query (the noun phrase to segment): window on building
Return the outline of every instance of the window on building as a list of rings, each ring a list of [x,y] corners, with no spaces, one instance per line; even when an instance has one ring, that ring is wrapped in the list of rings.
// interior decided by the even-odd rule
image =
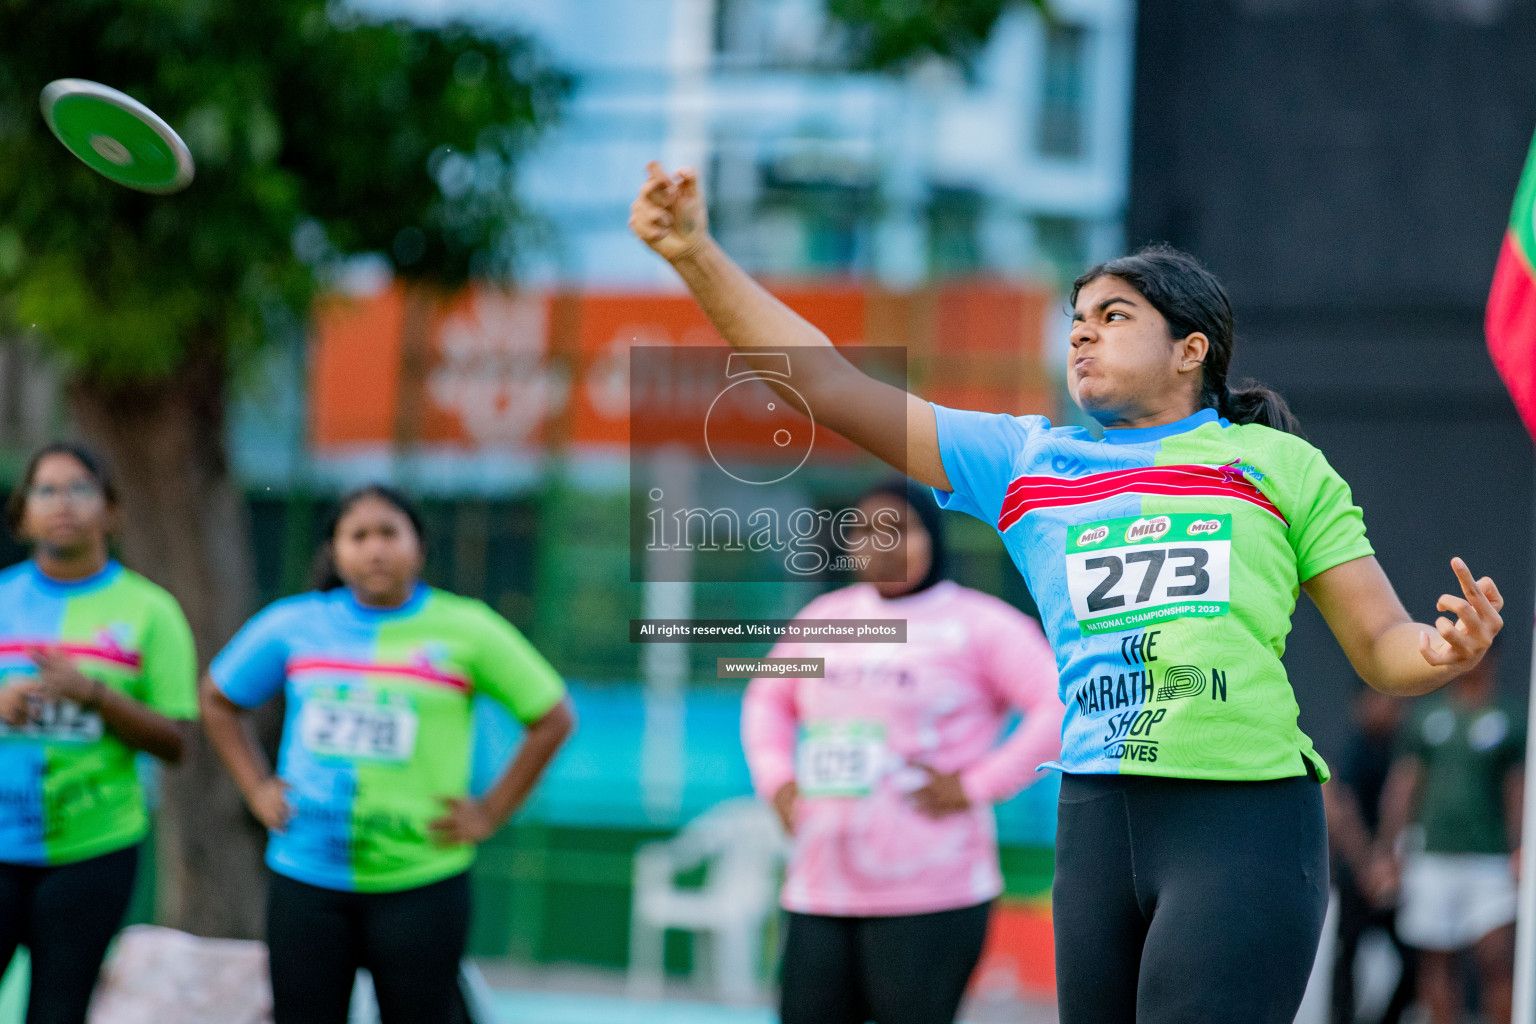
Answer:
[[[715,0],[713,29],[714,33],[714,53],[720,57],[729,59],[745,50],[745,21],[750,0]]]
[[[784,168],[771,163],[765,171],[760,213],[788,214],[798,222],[799,253],[789,270],[812,273],[850,273],[862,269],[868,235],[877,210],[874,185],[850,178],[820,177],[785,173]]]
[[[843,36],[827,19],[823,0],[714,0],[714,51],[722,68],[741,70],[774,69],[808,69],[840,66],[846,58]]]
[[[1047,156],[1079,159],[1085,153],[1085,124],[1087,105],[1087,72],[1086,65],[1088,32],[1082,25],[1052,24],[1046,28],[1043,68],[1044,79],[1036,143],[1040,153]]]
[[[1083,270],[1087,255],[1086,225],[1076,218],[1053,216],[1039,216],[1034,219],[1036,247],[1040,257],[1053,271],[1058,284],[1064,286],[1072,281]]]
[[[984,205],[982,195],[973,189],[935,189],[927,210],[930,273],[936,276],[951,276],[972,273],[980,269],[983,262],[979,234]]]

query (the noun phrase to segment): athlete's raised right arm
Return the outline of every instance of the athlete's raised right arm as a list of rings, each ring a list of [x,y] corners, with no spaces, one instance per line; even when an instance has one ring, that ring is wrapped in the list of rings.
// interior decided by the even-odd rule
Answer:
[[[867,375],[837,353],[823,333],[771,295],[727,256],[708,233],[706,206],[696,172],[686,169],[670,175],[658,162],[648,164],[648,176],[631,208],[630,229],[675,268],[718,333],[734,348],[748,350],[756,348],[824,347],[829,358],[814,361],[815,375],[794,382],[818,421],[920,482],[947,491],[952,490],[940,457],[935,416],[928,402]],[[905,432],[893,427],[892,411],[898,401],[905,404]]]

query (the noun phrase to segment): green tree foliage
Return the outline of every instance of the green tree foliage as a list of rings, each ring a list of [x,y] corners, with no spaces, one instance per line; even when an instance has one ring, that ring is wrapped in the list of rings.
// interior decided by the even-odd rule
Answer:
[[[315,0],[0,0],[0,311],[56,348],[76,372],[116,384],[171,377],[196,345],[238,352],[261,342],[263,313],[278,305],[302,313],[333,256],[380,251],[405,275],[449,285],[507,269],[509,227],[516,218],[509,181],[517,156],[555,108],[565,80],[542,65],[528,41],[452,26],[440,29],[365,20]],[[38,93],[48,81],[62,76],[100,80],[147,103],[184,135],[197,163],[197,178],[186,192],[166,197],[138,194],[96,176],[55,141],[39,114]]]
[[[831,15],[849,28],[857,65],[865,69],[894,70],[921,58],[935,56],[952,60],[967,66],[986,42],[1005,8],[1018,0],[828,0]],[[1044,12],[1048,10],[1046,0],[1026,0]]]
[[[303,317],[328,274],[349,254],[380,253],[407,282],[416,309],[468,277],[506,272],[511,257],[509,228],[521,218],[510,197],[515,161],[553,111],[566,85],[520,37],[366,20],[321,0],[0,0],[0,327],[22,331],[62,362],[73,427],[104,452],[118,470],[122,512],[118,540],[125,562],[167,587],[183,603],[204,660],[220,647],[250,612],[254,581],[238,484],[231,477],[223,441],[229,370],[270,336],[266,324]],[[160,920],[197,934],[255,938],[263,927],[262,834],[204,741],[194,738],[181,765],[165,772],[157,839]],[[53,138],[39,112],[39,93],[50,80],[88,78],[122,90],[152,107],[185,137],[198,167],[192,187],[169,197],[140,194],[98,177]],[[279,725],[275,707],[257,719],[268,744]],[[419,337],[408,361],[420,390]],[[414,420],[402,414],[401,437],[412,438]]]

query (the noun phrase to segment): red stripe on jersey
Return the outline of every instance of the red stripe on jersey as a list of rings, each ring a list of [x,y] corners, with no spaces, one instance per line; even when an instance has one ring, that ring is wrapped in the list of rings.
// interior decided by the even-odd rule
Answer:
[[[470,687],[468,679],[435,669],[427,665],[377,663],[336,659],[308,658],[296,658],[287,663],[286,669],[289,676],[309,672],[354,672],[366,674],[402,676],[468,691]]]
[[[1084,504],[1126,494],[1226,497],[1246,501],[1263,509],[1285,524],[1285,518],[1277,507],[1233,466],[1180,465],[1111,471],[1072,480],[1042,476],[1021,476],[1011,483],[1005,495],[997,526],[1000,531],[1005,531],[1029,512],[1037,509]]]
[[[137,670],[143,661],[139,653],[114,647],[76,643],[60,643],[54,640],[11,640],[0,642],[0,656],[26,654],[33,649],[45,649],[59,651],[73,658],[94,660]]]

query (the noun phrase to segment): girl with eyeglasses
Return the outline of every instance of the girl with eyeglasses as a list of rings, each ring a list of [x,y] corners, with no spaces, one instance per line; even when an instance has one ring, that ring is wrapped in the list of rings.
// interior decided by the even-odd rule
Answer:
[[[7,526],[32,549],[30,559],[0,574],[0,972],[23,944],[32,956],[27,1024],[82,1024],[104,955],[128,908],[148,819],[134,757],[139,750],[176,764],[196,710],[194,639],[179,605],[166,591],[122,566],[110,556],[108,540],[117,520],[117,497],[110,475],[94,454],[79,445],[57,442],[34,453],[6,507]]]

